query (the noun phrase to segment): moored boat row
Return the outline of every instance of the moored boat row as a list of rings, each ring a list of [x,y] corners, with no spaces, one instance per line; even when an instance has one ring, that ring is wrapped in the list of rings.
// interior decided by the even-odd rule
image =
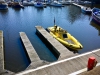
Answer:
[[[25,6],[29,6],[42,7],[46,7],[48,5],[56,7],[60,7],[64,6],[64,2],[56,1],[46,2],[48,1],[30,1],[24,0],[20,2],[18,1],[8,1],[4,2],[8,5],[7,6],[17,7],[22,8]],[[66,2],[69,4],[71,3]]]

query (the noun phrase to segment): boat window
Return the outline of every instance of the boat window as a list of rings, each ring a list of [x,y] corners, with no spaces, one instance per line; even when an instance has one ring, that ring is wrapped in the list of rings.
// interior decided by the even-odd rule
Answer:
[[[63,38],[67,38],[67,34],[63,34]]]

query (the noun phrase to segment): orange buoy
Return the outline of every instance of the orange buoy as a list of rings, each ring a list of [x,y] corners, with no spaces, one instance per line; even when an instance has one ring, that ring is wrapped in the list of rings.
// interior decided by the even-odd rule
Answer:
[[[96,58],[92,56],[93,57],[89,57],[88,61],[88,65],[87,66],[88,70],[92,70],[96,65],[97,63]]]

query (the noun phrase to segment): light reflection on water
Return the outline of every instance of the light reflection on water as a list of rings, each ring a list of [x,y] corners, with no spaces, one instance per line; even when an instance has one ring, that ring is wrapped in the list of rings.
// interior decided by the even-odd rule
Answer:
[[[77,39],[81,42],[84,48],[78,52],[81,53],[82,53],[90,51],[94,49],[100,48],[100,44],[99,39],[100,41],[100,36],[98,36],[98,29],[97,29],[93,26],[90,24],[90,20],[91,16],[83,14],[81,12],[80,8],[78,8],[74,6],[69,5],[61,8],[51,7],[47,6],[49,7],[42,9],[38,9],[34,7],[28,6],[30,7],[25,7],[25,9],[19,9],[17,10],[10,8],[6,11],[0,11],[0,30],[3,30],[4,32],[4,36],[5,54],[5,63],[6,69],[17,72],[23,70],[29,65],[29,61],[26,59],[28,59],[25,53],[25,51],[23,47],[20,39],[19,32],[21,31],[25,32],[28,37],[30,40],[40,58],[40,59],[45,60],[49,62],[52,62],[57,60],[50,50],[45,46],[45,45],[35,33],[36,31],[35,27],[36,25],[40,25],[45,28],[50,27],[48,26],[53,26],[54,18],[54,16],[56,20],[56,24],[60,26],[66,30],[70,33]]]

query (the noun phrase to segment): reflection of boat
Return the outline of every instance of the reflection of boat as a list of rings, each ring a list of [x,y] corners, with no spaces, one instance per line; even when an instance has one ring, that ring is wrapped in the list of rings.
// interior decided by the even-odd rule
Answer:
[[[92,9],[87,7],[81,7],[81,9],[82,13],[89,14],[93,13],[92,12]]]
[[[4,1],[0,1],[0,10],[3,9],[8,9],[8,4]]]
[[[98,30],[98,34],[100,37],[100,26],[95,23],[92,21],[91,20],[90,25],[91,25],[97,29]]]
[[[44,6],[42,2],[36,2],[34,5],[34,6],[39,8],[43,8]]]
[[[80,9],[76,7],[71,5],[71,6],[68,7],[68,19],[66,20],[70,20],[68,21],[72,23],[72,24],[79,19],[80,19],[81,14],[81,10]],[[73,13],[73,11],[74,11],[74,12]]]
[[[47,28],[51,35],[60,42],[67,47],[71,49],[78,50],[83,48],[83,47],[72,35],[65,30],[60,27],[55,25],[56,26],[50,27]]]
[[[100,24],[100,9],[98,8],[93,8],[92,11],[92,20],[97,23]]]
[[[54,1],[49,5],[57,7],[62,7],[63,6],[60,2],[56,1]]]
[[[23,8],[25,7],[18,2],[14,2],[12,5],[13,8]]]

